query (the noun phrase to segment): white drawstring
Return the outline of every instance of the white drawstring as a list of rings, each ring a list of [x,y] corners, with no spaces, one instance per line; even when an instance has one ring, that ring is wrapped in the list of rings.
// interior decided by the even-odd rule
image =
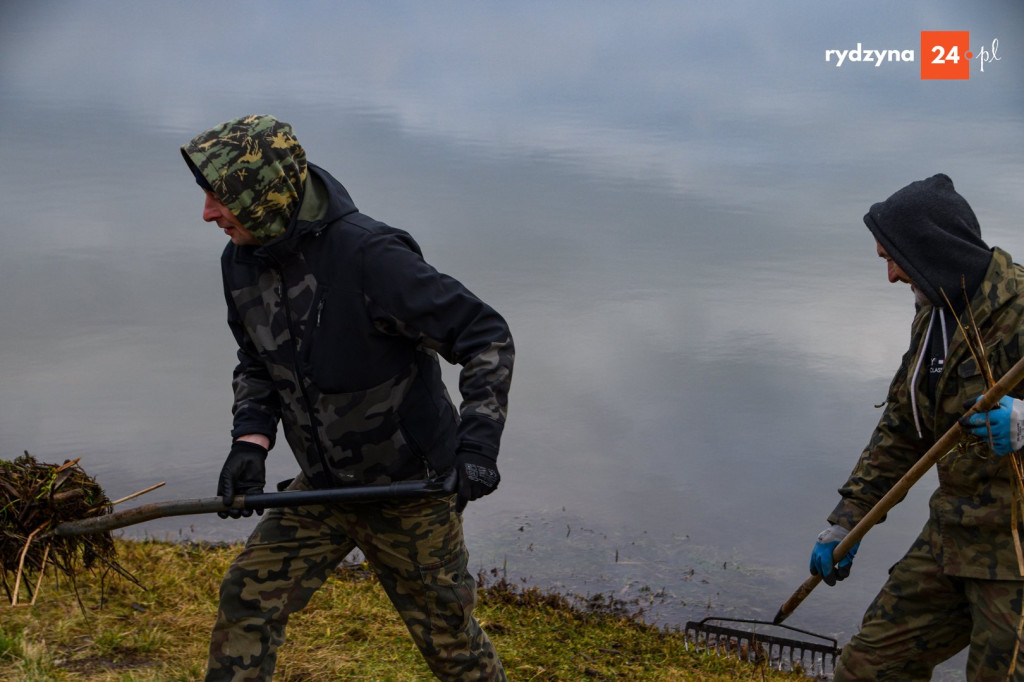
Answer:
[[[945,316],[943,310],[939,309],[938,311],[942,328],[943,349],[944,353],[944,358],[947,358],[949,353],[948,342],[948,335],[946,325]]]
[[[919,372],[925,356],[928,346],[932,329],[934,325],[936,309],[930,319],[929,325],[919,351],[919,358],[912,376],[910,386],[910,392],[912,408],[915,425],[919,438],[923,438],[923,434],[921,430],[916,398],[916,388]]]
[[[916,428],[919,438],[923,438],[923,434],[921,429],[916,398],[916,388],[919,372],[929,347],[930,338],[937,314],[940,320],[943,344],[944,358],[948,356],[948,338],[945,317],[940,308],[934,308],[924,339],[920,347],[919,358],[912,377],[910,385],[910,391],[913,414]]]

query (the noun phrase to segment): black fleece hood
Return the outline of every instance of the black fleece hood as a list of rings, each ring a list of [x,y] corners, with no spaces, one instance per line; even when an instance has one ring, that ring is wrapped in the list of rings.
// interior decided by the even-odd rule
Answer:
[[[946,174],[938,174],[924,180],[914,182],[896,192],[883,202],[873,204],[863,221],[889,255],[905,272],[934,305],[945,307],[945,297],[952,303],[953,311],[958,314],[965,308],[964,291],[970,300],[983,278],[992,256],[991,249],[982,239],[978,221],[967,201],[955,191],[952,180]]]

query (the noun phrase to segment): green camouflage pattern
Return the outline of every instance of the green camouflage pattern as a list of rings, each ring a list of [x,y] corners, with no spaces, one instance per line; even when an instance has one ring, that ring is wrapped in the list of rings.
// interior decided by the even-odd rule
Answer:
[[[434,341],[419,337],[422,361],[406,366],[380,383],[355,391],[332,391],[328,381],[321,377],[296,374],[292,353],[302,355],[309,325],[317,320],[317,280],[305,267],[301,254],[297,254],[283,271],[265,270],[255,286],[230,291],[234,307],[246,332],[242,337],[242,362],[234,374],[235,411],[272,402],[280,406],[286,440],[305,474],[324,485],[382,484],[397,480],[428,477],[448,470],[452,461],[428,461],[401,425],[399,413],[423,371],[438,371],[433,348],[441,347]],[[507,387],[511,379],[514,350],[510,337],[505,343],[493,342],[487,350],[466,360],[460,375],[460,391],[465,398],[461,420],[480,415],[503,425],[507,410]],[[436,406],[438,420],[453,420],[457,411],[446,391]]]
[[[514,361],[514,345],[510,336],[500,341],[492,342],[487,348],[464,361],[464,370],[460,374],[460,395],[474,397],[464,401],[459,409],[463,418],[473,415],[483,417],[503,425],[507,417],[507,399]],[[375,327],[384,334],[394,334],[414,339],[419,345],[458,362],[459,360],[451,356],[450,350],[442,343],[421,331],[414,330],[396,317],[382,312],[375,322]],[[374,301],[367,297],[365,301],[368,309],[376,308]]]
[[[441,475],[453,466],[457,448],[472,449],[496,458],[508,407],[507,400],[515,354],[509,328],[499,315],[455,280],[426,264],[410,236],[353,212],[325,229],[319,215],[329,210],[314,166],[294,229],[287,237],[249,253],[240,250],[224,267],[229,323],[240,347],[234,377],[234,436],[260,432],[274,439],[278,420],[301,469],[319,487],[382,483]],[[443,383],[438,356],[462,366],[459,377],[460,406],[457,410]]]
[[[330,481],[334,485],[386,483],[400,477],[396,471],[402,467],[400,454],[406,444],[400,431],[393,422],[397,409],[408,392],[414,372],[387,378],[385,382],[361,391],[341,394],[324,392],[311,381],[297,375],[291,362],[266,362],[267,381],[254,381],[252,372],[237,372],[233,384],[237,406],[253,395],[260,398],[268,392],[276,393],[282,405],[291,407],[282,413],[286,422],[285,435],[304,472],[314,480]],[[301,353],[308,323],[317,314],[313,307],[318,285],[313,275],[302,267],[295,267],[301,277],[283,292],[288,302],[281,302],[283,283],[278,271],[268,270],[262,273],[257,286],[231,291],[234,303],[243,324],[258,351],[251,351],[262,358],[289,357],[294,344],[296,353]],[[327,478],[316,452],[321,452],[329,467],[331,479]],[[290,320],[274,312],[282,310],[291,311]],[[297,254],[298,264],[302,265],[301,254]],[[424,465],[418,472],[429,473]],[[381,430],[387,432],[384,439],[380,438]]]
[[[267,115],[249,115],[223,123],[197,136],[180,149],[187,163],[202,174],[218,197],[247,230],[263,244],[284,234],[292,214],[300,199],[307,174],[305,153],[294,134],[290,125]]]
[[[1022,602],[1022,585],[1021,581],[963,579],[950,576],[942,570],[942,538],[936,521],[931,519],[905,556],[890,570],[890,577],[865,614],[860,630],[843,649],[834,674],[834,682],[861,681],[884,681],[903,682],[931,679],[934,667],[969,646],[965,679],[975,682],[1001,682],[1024,679],[1024,651],[1018,652],[1013,677],[1007,675],[1015,646]]]
[[[851,529],[886,492],[965,412],[964,404],[985,392],[986,383],[959,330],[953,335],[945,367],[937,385],[935,400],[909,385],[932,311],[931,306],[921,306],[913,321],[911,346],[891,384],[882,417],[847,482],[839,489],[842,499],[827,521]],[[935,554],[945,575],[988,580],[1021,580],[1011,532],[1012,474],[1010,462],[992,453],[987,443],[975,438],[942,457],[937,466],[939,485],[930,500],[930,516],[941,527],[941,550]],[[997,248],[985,277],[970,306],[988,352],[988,361],[996,379],[1005,374],[1024,352],[1024,268],[1013,263],[1009,254]],[[911,404],[910,392],[915,389],[922,434],[918,435]],[[1021,386],[1009,391],[1017,398],[1024,397]]]
[[[288,616],[303,608],[343,558],[355,548],[361,549],[432,671],[439,679],[457,682],[476,680],[506,680],[503,667],[491,642],[472,615],[476,602],[476,583],[469,570],[460,514],[455,513],[455,496],[431,499],[276,509],[267,512],[228,571],[221,585],[219,610],[210,645],[207,682],[271,680],[276,663],[278,647],[283,643]],[[310,486],[301,475],[288,488],[305,489]]]

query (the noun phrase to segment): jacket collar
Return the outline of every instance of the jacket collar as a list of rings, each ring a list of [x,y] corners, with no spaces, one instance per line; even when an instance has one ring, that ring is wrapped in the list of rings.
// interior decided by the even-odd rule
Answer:
[[[302,203],[292,215],[284,235],[268,243],[253,249],[253,254],[257,259],[279,263],[283,263],[292,257],[300,248],[308,235],[317,234],[335,221],[358,210],[345,187],[324,170],[312,164],[308,164],[309,171],[305,182]]]

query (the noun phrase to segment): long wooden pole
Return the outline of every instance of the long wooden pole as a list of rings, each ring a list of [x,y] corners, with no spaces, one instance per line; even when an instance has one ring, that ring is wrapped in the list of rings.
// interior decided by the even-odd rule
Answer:
[[[838,563],[865,535],[877,523],[904,497],[912,486],[943,456],[955,446],[964,433],[958,422],[954,423],[876,504],[833,550],[833,562]],[[1024,358],[1022,358],[994,385],[985,391],[983,398],[976,402],[966,414],[990,411],[1001,398],[1024,379]],[[811,575],[780,608],[772,623],[780,624],[794,611],[822,580],[821,576]]]

